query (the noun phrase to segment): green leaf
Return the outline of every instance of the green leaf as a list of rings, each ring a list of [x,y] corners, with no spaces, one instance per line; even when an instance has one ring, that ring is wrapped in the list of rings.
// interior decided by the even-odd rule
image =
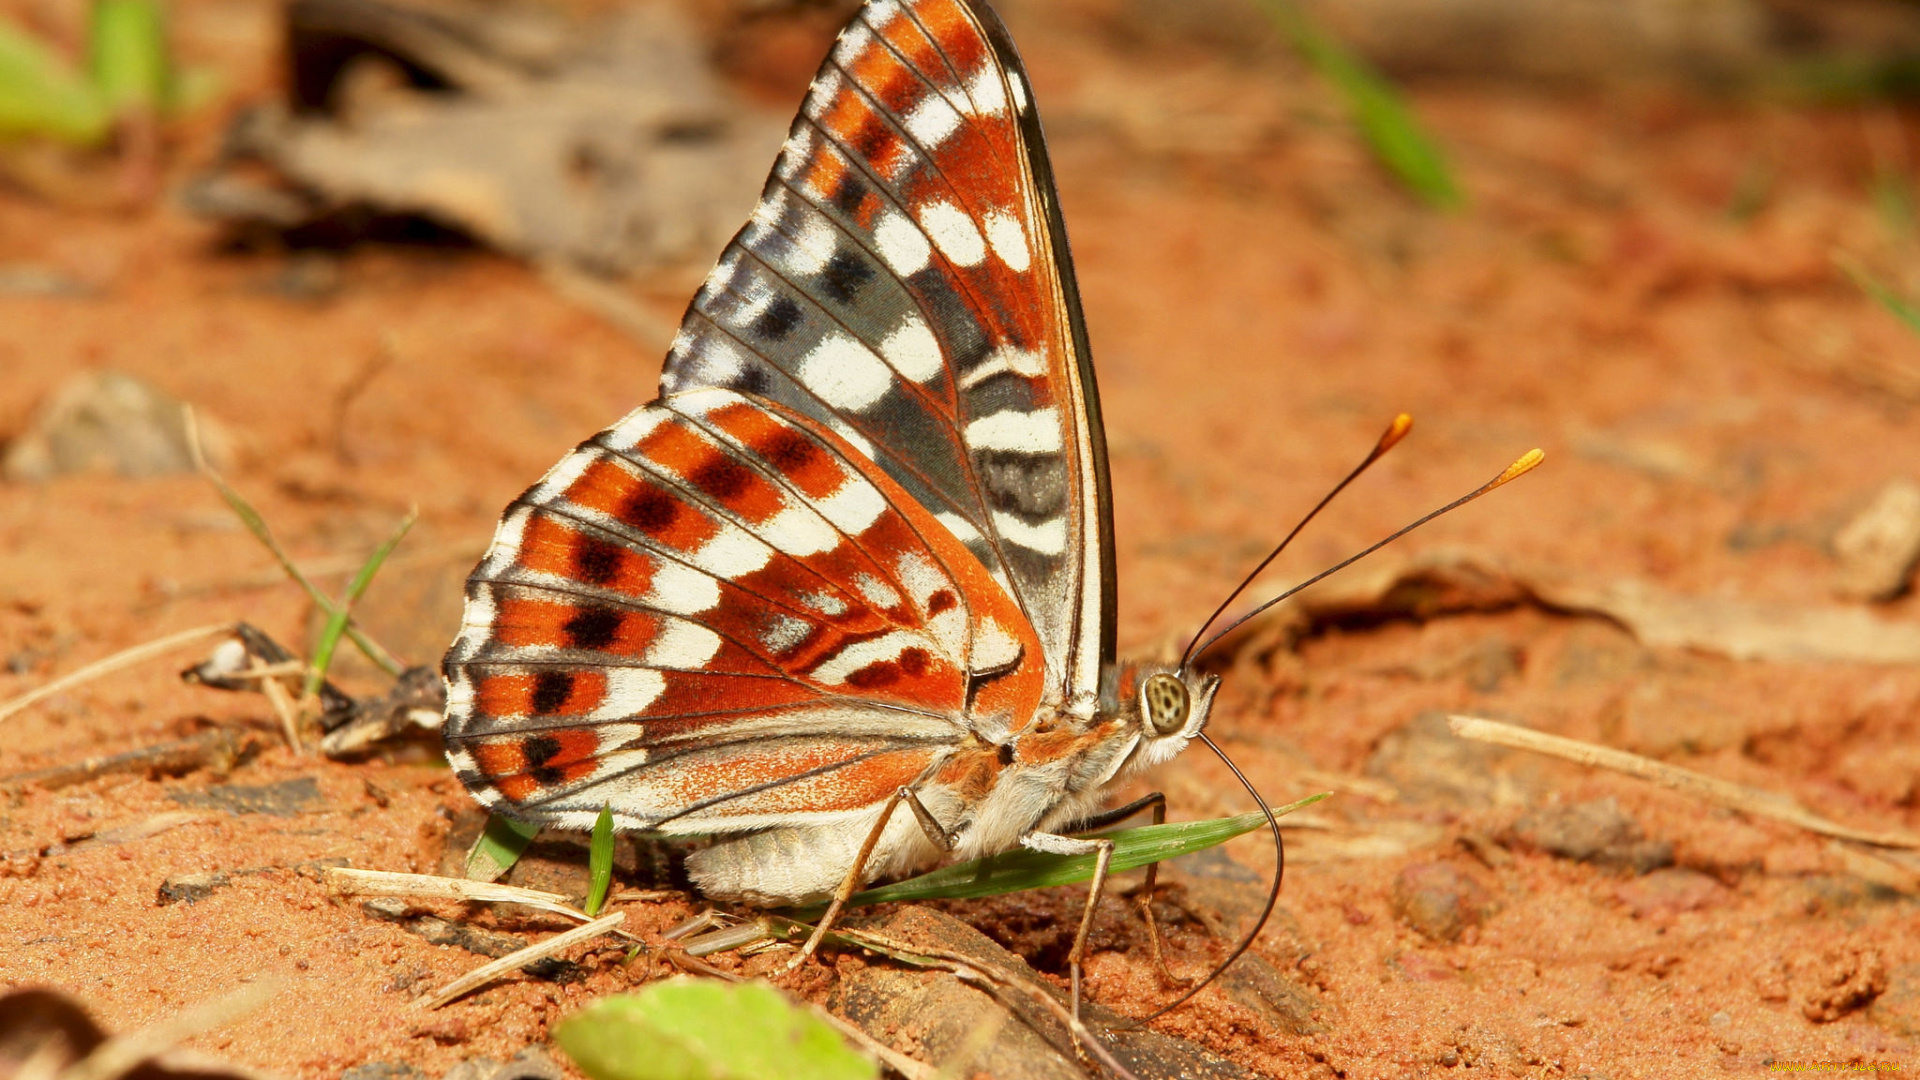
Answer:
[[[1085,881],[1092,879],[1096,855],[1056,855],[1021,849],[975,861],[944,867],[905,881],[857,893],[848,902],[854,905],[947,898],[974,898]],[[1145,826],[1104,834],[1116,844],[1109,872],[1120,872],[1210,848],[1267,824],[1265,815],[1257,811],[1229,818]],[[1280,817],[1328,797],[1332,793],[1320,793],[1273,810]]]
[[[1455,210],[1465,202],[1440,146],[1427,133],[1395,87],[1372,66],[1308,19],[1291,0],[1259,0],[1261,6],[1302,56],[1342,96],[1353,119],[1376,158],[1421,200],[1438,209]]]
[[[137,110],[157,113],[170,106],[173,93],[173,72],[166,37],[164,12],[157,0],[94,0],[89,27],[88,58],[91,77],[109,109],[116,113]]]
[[[606,902],[611,887],[614,856],[613,820],[609,804],[603,806],[592,831],[589,856],[590,888],[584,909],[589,917],[598,917]]]
[[[100,94],[46,45],[9,24],[0,21],[0,137],[23,135],[44,136],[80,145],[94,145],[104,141],[110,132],[112,116]]]
[[[317,694],[325,678],[339,640],[350,627],[352,607],[364,593],[387,558],[417,520],[418,509],[411,511],[388,538],[376,548],[351,581],[342,600],[329,615],[316,644],[304,689],[307,697]]]
[[[651,985],[639,993],[605,998],[567,1017],[554,1028],[554,1039],[591,1080],[877,1080],[877,1065],[848,1047],[833,1029],[764,983],[733,984],[682,977]]]
[[[464,871],[466,879],[492,882],[504,877],[539,832],[540,826],[495,814],[490,815],[486,825],[467,855]]]

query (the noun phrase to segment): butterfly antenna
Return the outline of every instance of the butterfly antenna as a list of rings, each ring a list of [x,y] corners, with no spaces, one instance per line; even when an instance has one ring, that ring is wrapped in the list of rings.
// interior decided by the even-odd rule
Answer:
[[[1184,672],[1193,658],[1200,650],[1196,648],[1206,631],[1273,561],[1278,557],[1309,523],[1349,485],[1407,435],[1413,425],[1411,416],[1402,412],[1394,419],[1367,457],[1321,499],[1293,528],[1286,536],[1242,581],[1220,604],[1196,632],[1181,658],[1179,669]]]
[[[1235,946],[1228,956],[1202,979],[1187,989],[1173,1001],[1134,1023],[1142,1026],[1181,1006],[1203,989],[1252,946],[1276,906],[1284,875],[1285,862],[1284,843],[1277,818],[1266,801],[1239,768],[1203,731],[1195,736],[1217,755],[1251,795],[1265,816],[1275,845],[1276,867],[1269,892],[1259,917]]]
[[[1479,488],[1419,518],[1359,552],[1299,583],[1235,619],[1210,637],[1196,649],[1189,649],[1190,657],[1197,657],[1234,630],[1277,604],[1369,555],[1429,522],[1459,508],[1530,471],[1542,462],[1545,453],[1537,448],[1524,454],[1495,478]],[[1183,659],[1183,669],[1190,659]]]

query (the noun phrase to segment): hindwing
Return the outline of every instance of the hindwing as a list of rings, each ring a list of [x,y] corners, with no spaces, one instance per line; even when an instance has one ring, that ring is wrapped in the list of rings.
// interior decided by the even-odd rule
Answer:
[[[671,832],[724,832],[801,822],[870,806],[940,765],[970,732],[1015,726],[1033,715],[1043,691],[1038,642],[1021,613],[971,552],[864,454],[811,418],[725,389],[681,393],[640,409],[574,451],[508,509],[493,544],[469,583],[465,625],[447,658],[449,756],[462,780],[489,806],[554,824],[584,828],[609,804],[622,825]]]

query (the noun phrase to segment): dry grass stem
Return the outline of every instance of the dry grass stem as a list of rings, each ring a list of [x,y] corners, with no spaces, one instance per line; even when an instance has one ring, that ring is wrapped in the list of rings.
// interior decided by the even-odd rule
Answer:
[[[655,902],[688,899],[688,893],[678,890],[624,890],[613,893],[608,899],[608,903],[623,902]]]
[[[0,705],[0,720],[4,720],[48,697],[167,652],[218,635],[231,634],[234,629],[233,623],[222,623],[184,631],[124,650],[78,669],[43,686]]]
[[[1838,858],[1847,873],[1871,884],[1910,895],[1920,895],[1920,871],[1872,853],[1862,851],[1838,841],[1832,841],[1826,850]]]
[[[429,875],[335,867],[325,871],[327,885],[337,894],[345,896],[386,896],[457,900],[467,902],[512,903],[559,915],[580,922],[591,921],[586,914],[566,903],[567,897],[559,894],[494,883]]]
[[[1835,823],[1810,812],[1787,796],[1723,780],[1627,752],[1485,719],[1456,715],[1448,717],[1452,732],[1462,738],[1546,754],[1591,767],[1604,768],[1645,779],[1680,792],[1756,816],[1784,822],[1820,835],[1880,847],[1920,849],[1920,835],[1897,831],[1875,832],[1855,829]]]
[[[451,983],[427,1000],[425,1004],[428,1009],[436,1009],[502,975],[565,950],[576,944],[593,939],[616,930],[625,919],[625,912],[616,912],[510,954],[477,968]]]
[[[265,678],[260,680],[259,687],[268,700],[280,720],[283,734],[290,748],[296,756],[304,756],[305,752],[299,732],[298,709],[293,697],[277,678]],[[247,674],[258,675],[258,669],[250,669]]]
[[[86,1058],[59,1072],[59,1080],[116,1080],[194,1036],[225,1026],[263,1006],[281,991],[283,984],[280,980],[263,979],[210,1002],[204,1002],[138,1032],[110,1039],[100,1045]]]

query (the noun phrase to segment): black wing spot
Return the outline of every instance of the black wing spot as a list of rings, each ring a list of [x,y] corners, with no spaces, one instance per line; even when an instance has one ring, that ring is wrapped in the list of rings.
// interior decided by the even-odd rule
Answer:
[[[751,471],[730,457],[717,455],[696,469],[689,478],[698,489],[722,501],[733,499],[745,491],[751,485],[753,477]]]
[[[566,622],[563,628],[571,645],[576,648],[590,650],[602,650],[613,641],[619,630],[623,621],[622,615],[610,609],[595,607],[584,607],[573,614]]]
[[[577,538],[572,554],[573,573],[583,582],[594,585],[604,585],[614,580],[620,573],[624,553],[617,545],[595,537],[582,536]]]
[[[785,340],[802,321],[802,310],[790,297],[779,295],[756,318],[751,327],[752,332],[763,338],[775,341]]]
[[[809,438],[797,431],[783,428],[760,452],[762,457],[778,471],[784,475],[793,475],[805,471],[817,458],[821,451]]]
[[[545,715],[557,713],[570,698],[574,689],[574,674],[566,671],[543,670],[535,676],[531,707],[534,714]],[[549,737],[541,736],[527,740],[523,749],[529,761],[536,765],[542,764],[559,751],[558,743]],[[536,748],[546,748],[542,756],[535,760]]]
[[[520,747],[527,763],[526,772],[542,786],[555,786],[565,781],[564,769],[547,764],[561,752],[562,746],[558,739],[544,734],[527,739]]]
[[[865,200],[867,193],[867,186],[850,169],[841,176],[831,197],[834,205],[843,213],[850,216],[854,214]]]
[[[829,259],[819,275],[820,287],[828,296],[843,304],[851,304],[860,292],[874,277],[875,272],[872,266],[859,256],[845,251],[836,251]]]
[[[669,530],[677,519],[681,511],[679,500],[664,492],[651,487],[644,487],[626,500],[619,516],[621,521],[650,536],[657,536]]]

